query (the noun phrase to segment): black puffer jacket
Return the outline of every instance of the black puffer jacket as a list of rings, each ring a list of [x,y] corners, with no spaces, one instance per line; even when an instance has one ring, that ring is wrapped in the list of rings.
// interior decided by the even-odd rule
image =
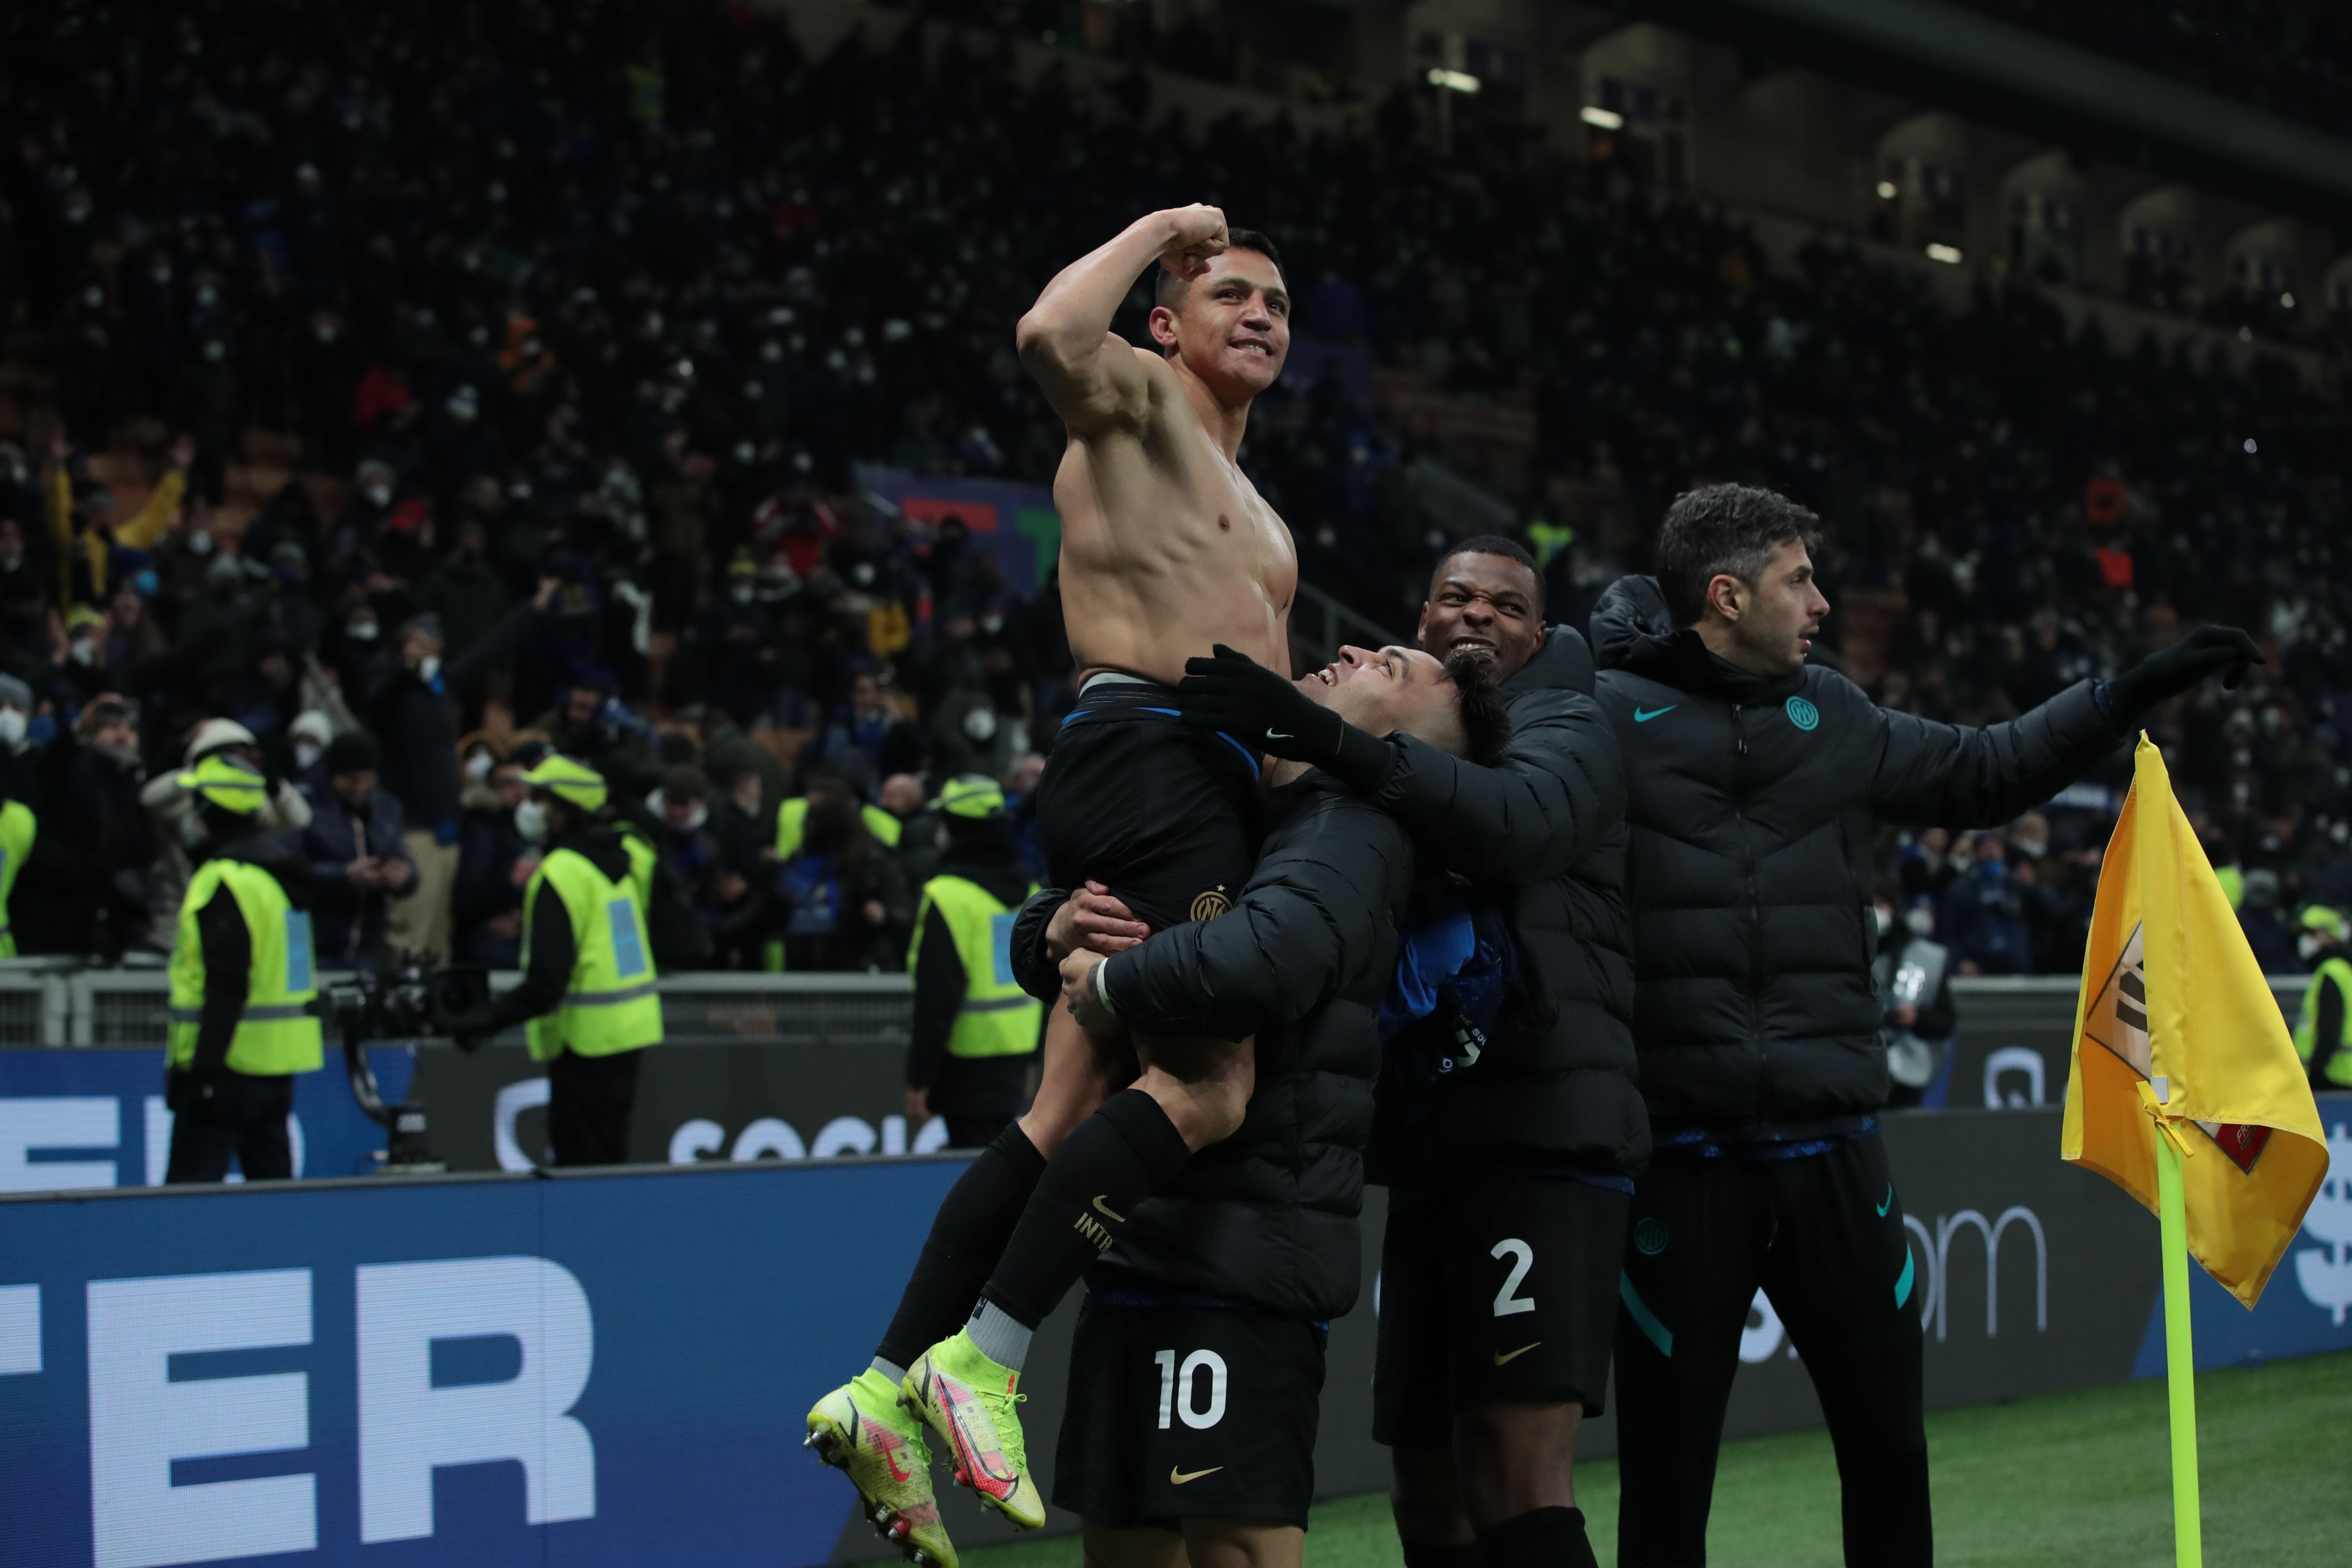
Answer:
[[[1395,967],[1397,931],[1412,879],[1412,851],[1401,826],[1319,773],[1271,792],[1269,830],[1259,863],[1233,911],[1213,920],[1176,925],[1106,962],[1105,989],[1119,1016],[1140,1032],[1255,1039],[1256,1087],[1240,1130],[1192,1157],[1173,1183],[1138,1206],[1094,1270],[1108,1279],[1234,1297],[1277,1315],[1328,1320],[1351,1309],[1359,1291],[1362,1152],[1371,1129],[1373,1082],[1381,1061],[1377,1014]],[[1066,894],[1049,889],[1024,905],[1012,942],[1018,978],[1034,996],[1058,995],[1058,981],[1043,950],[1044,926]]]
[[[1429,1151],[1439,1160],[1538,1155],[1635,1172],[1648,1160],[1650,1132],[1635,1078],[1632,931],[1623,892],[1625,786],[1618,742],[1593,697],[1593,660],[1578,632],[1556,626],[1530,662],[1504,685],[1513,728],[1504,764],[1492,769],[1464,761],[1401,732],[1389,737],[1395,760],[1375,800],[1411,830],[1426,864],[1465,876],[1502,902],[1523,968],[1516,1006],[1475,1064],[1450,1080],[1437,1098]]]
[[[1674,630],[1654,580],[1629,576],[1607,590],[1591,620],[1601,670],[1596,692],[1623,746],[1632,842],[1628,868],[1637,972],[1634,1019],[1643,1091],[1659,1134],[1698,1126],[1738,1137],[1855,1125],[1887,1098],[1881,1004],[1873,988],[1872,821],[1960,827],[1997,825],[2043,801],[2110,753],[2122,738],[2083,682],[2015,720],[1976,730],[1882,709],[1848,679],[1817,664],[1779,680],[1748,674],[1709,653],[1693,630]]]

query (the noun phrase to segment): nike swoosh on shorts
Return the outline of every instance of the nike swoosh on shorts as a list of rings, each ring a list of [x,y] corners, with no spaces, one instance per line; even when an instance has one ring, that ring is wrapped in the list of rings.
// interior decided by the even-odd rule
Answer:
[[[1181,1472],[1172,1465],[1170,1479],[1172,1485],[1181,1485],[1216,1472],[1225,1468],[1222,1466],[1210,1468],[1189,1473]]]
[[[1539,1346],[1542,1342],[1534,1342],[1509,1352],[1496,1352],[1494,1355],[1494,1365],[1500,1366]]]

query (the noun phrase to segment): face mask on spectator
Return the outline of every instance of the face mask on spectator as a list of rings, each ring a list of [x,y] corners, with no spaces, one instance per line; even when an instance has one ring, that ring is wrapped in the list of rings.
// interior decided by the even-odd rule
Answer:
[[[355,621],[347,624],[345,631],[348,638],[356,642],[368,643],[374,641],[378,634],[378,625],[373,621]]]
[[[0,746],[15,747],[25,739],[27,727],[27,718],[24,712],[12,707],[0,708]]]
[[[297,739],[292,746],[292,753],[299,770],[308,771],[323,753],[323,747],[312,741]]]
[[[548,830],[548,822],[543,807],[537,800],[526,800],[515,808],[514,820],[518,832],[528,842],[536,844],[544,841]]]
[[[968,737],[976,743],[986,744],[994,738],[998,725],[997,716],[991,707],[975,707],[966,714],[961,722],[961,727]]]
[[[362,496],[373,506],[380,507],[388,506],[392,498],[393,493],[390,485],[376,483],[364,486]]]
[[[1904,925],[1913,936],[1925,939],[1932,936],[1935,927],[1934,914],[1927,908],[1915,908],[1905,915]]]
[[[133,575],[132,583],[134,589],[143,599],[152,597],[159,591],[160,581],[158,575],[151,569],[142,569]]]
[[[202,529],[191,530],[187,538],[188,549],[199,558],[209,556],[215,548],[215,542],[208,530]]]
[[[755,591],[751,583],[738,583],[731,586],[730,590],[730,596],[737,603],[748,603],[753,601]]]
[[[1000,614],[992,613],[982,615],[980,619],[979,624],[984,634],[993,637],[1001,632],[1004,624],[1004,618]]]
[[[477,781],[486,780],[493,768],[495,760],[489,752],[478,751],[467,758],[465,771],[468,779]]]
[[[2322,947],[2322,938],[2315,933],[2307,933],[2297,940],[2297,952],[2305,963],[2315,962],[2320,955]]]
[[[203,356],[207,361],[218,362],[225,359],[226,351],[225,344],[217,340],[210,340],[205,342],[203,348]]]
[[[74,664],[86,667],[93,666],[96,661],[96,646],[94,638],[79,638],[70,644],[69,656]]]
[[[441,661],[438,655],[426,655],[418,661],[416,668],[419,678],[428,684],[436,679],[441,666]]]

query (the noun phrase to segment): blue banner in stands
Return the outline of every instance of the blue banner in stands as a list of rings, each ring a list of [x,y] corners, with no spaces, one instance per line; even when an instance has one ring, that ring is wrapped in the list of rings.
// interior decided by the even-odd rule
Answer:
[[[824,1563],[845,1519],[847,1488],[799,1450],[803,1414],[814,1395],[865,1362],[959,1159],[544,1176],[448,1177],[0,1201],[0,1555],[15,1566],[124,1568],[224,1560],[499,1568],[523,1562],[621,1567]]]
[[[883,466],[859,465],[854,477],[860,493],[886,504],[914,522],[934,530],[952,517],[970,530],[973,550],[994,557],[1010,591],[1025,596],[1036,591],[1057,562],[1061,527],[1050,490],[1043,486],[985,479],[929,477]]]

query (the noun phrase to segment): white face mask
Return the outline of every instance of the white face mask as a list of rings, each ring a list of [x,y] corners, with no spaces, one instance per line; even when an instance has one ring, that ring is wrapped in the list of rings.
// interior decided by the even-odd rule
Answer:
[[[293,744],[292,751],[299,770],[308,771],[322,754],[324,748],[316,743],[299,740]]]
[[[1935,927],[1935,921],[1933,912],[1924,907],[1912,909],[1905,916],[1905,926],[1914,936],[1924,939],[1932,936]]]
[[[544,808],[537,800],[526,800],[515,808],[514,820],[518,831],[527,842],[536,844],[544,841],[549,826]]]
[[[0,745],[13,747],[22,742],[26,733],[27,720],[24,713],[12,707],[0,708]]]
[[[69,657],[73,663],[87,667],[93,665],[96,659],[96,646],[93,639],[79,639],[70,643]]]
[[[387,507],[393,496],[391,487],[384,485],[378,484],[367,486],[362,493],[371,504],[378,507]]]
[[[476,752],[466,760],[465,770],[467,778],[476,781],[486,780],[494,767],[494,759],[488,752]]]
[[[749,603],[754,599],[754,588],[749,584],[739,584],[731,587],[730,591],[731,598],[738,603]]]
[[[441,665],[441,659],[436,655],[427,655],[418,662],[417,670],[420,679],[429,684],[436,677]]]
[[[346,629],[346,636],[351,640],[362,643],[373,642],[378,634],[378,626],[373,622],[352,622]]]
[[[962,719],[961,727],[969,738],[976,743],[985,744],[992,741],[997,731],[997,716],[992,708],[977,707],[968,712]]]

